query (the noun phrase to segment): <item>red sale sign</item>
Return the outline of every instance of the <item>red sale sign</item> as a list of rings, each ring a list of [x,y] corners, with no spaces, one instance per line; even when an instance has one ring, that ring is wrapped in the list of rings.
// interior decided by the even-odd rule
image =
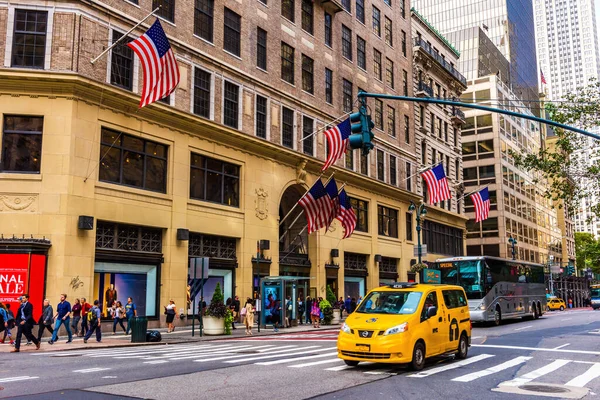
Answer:
[[[46,255],[40,254],[14,254],[6,253],[0,255],[0,302],[11,305],[15,313],[20,303],[19,297],[24,294],[29,294],[30,300],[34,307],[34,317],[36,318],[41,314],[45,283],[45,275]]]
[[[0,269],[0,302],[6,303],[9,302],[16,302],[21,295],[24,294],[27,287],[28,264]]]

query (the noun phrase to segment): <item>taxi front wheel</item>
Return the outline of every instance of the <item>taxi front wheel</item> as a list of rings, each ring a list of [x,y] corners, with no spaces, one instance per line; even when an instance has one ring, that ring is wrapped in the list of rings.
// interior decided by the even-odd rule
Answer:
[[[425,365],[425,347],[423,343],[421,342],[417,342],[413,350],[413,355],[411,365],[412,369],[416,371],[419,371],[423,369]]]
[[[463,333],[460,338],[458,346],[458,349],[456,357],[459,359],[466,359],[468,354],[468,341],[467,336]]]

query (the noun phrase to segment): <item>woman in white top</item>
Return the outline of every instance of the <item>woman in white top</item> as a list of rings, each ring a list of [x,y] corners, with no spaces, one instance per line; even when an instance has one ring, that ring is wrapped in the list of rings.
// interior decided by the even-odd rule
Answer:
[[[168,305],[163,308],[165,308],[166,320],[168,327],[168,333],[169,333],[175,330],[175,328],[173,322],[176,312],[176,306],[173,300],[170,300]]]
[[[119,324],[123,330],[124,334],[126,331],[123,321],[125,317],[125,312],[121,302],[117,301],[113,306],[111,310],[112,315],[114,320],[113,325],[113,334],[116,334],[116,330],[117,324]]]

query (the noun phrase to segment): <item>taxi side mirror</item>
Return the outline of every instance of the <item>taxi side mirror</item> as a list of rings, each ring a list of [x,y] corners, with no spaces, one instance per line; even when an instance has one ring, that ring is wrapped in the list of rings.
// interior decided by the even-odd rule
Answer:
[[[437,313],[437,307],[433,306],[432,306],[428,308],[427,313],[427,318],[430,318],[436,315]]]

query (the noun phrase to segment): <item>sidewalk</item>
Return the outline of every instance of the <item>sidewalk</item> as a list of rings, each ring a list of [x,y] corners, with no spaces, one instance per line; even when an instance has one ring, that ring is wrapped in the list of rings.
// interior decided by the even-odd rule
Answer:
[[[101,344],[95,341],[95,334],[91,336],[87,343],[83,343],[83,337],[73,337],[73,343],[66,343],[67,335],[61,335],[58,341],[52,345],[48,344],[49,337],[42,338],[40,351],[36,351],[35,345],[25,345],[26,341],[25,337],[22,338],[21,347],[21,353],[39,352],[50,352],[72,350],[95,349],[139,346],[150,345],[165,345],[206,341],[225,340],[235,338],[245,338],[250,337],[245,335],[245,326],[242,324],[236,324],[237,329],[233,330],[231,335],[205,336],[200,337],[200,333],[197,325],[195,328],[194,337],[192,337],[192,326],[178,327],[174,332],[168,333],[166,328],[154,329],[161,332],[162,341],[157,343],[131,343],[131,335],[125,335],[121,332],[114,335],[110,332],[103,332]],[[313,332],[327,330],[339,330],[341,324],[329,325],[327,326],[323,325],[319,328],[314,328],[309,324],[305,324],[289,328],[280,328],[279,332],[274,332],[272,328],[261,328],[260,334],[255,326],[252,331],[252,337],[269,336],[274,336],[293,333],[306,332]],[[9,353],[14,347],[6,343],[0,345],[0,353]],[[16,334],[16,328],[13,333]]]

